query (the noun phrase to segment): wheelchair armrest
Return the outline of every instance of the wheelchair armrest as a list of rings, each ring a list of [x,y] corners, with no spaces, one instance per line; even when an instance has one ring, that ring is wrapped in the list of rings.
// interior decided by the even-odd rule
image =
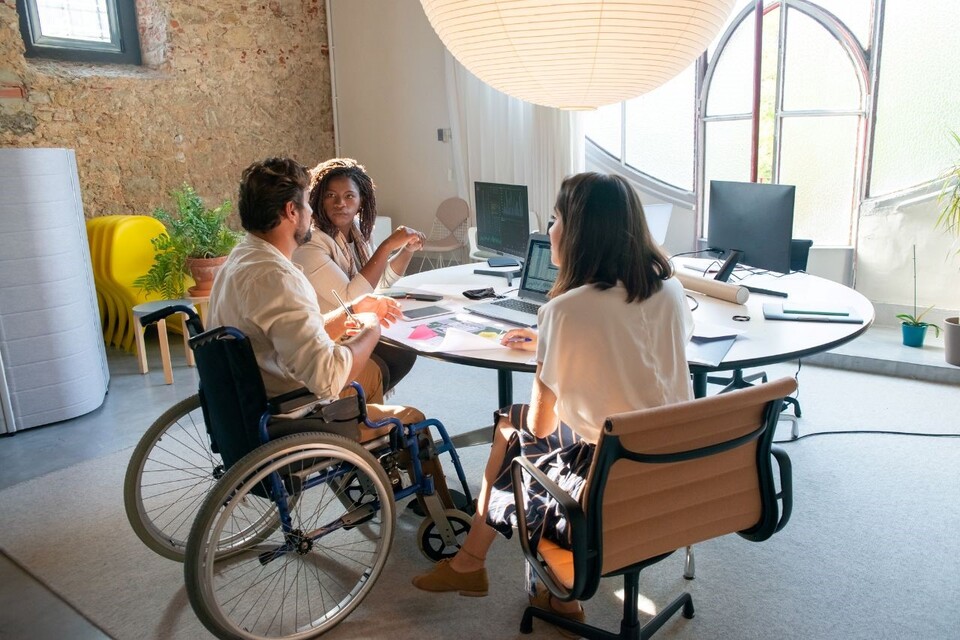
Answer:
[[[304,387],[269,399],[268,402],[268,411],[273,415],[284,414],[289,413],[309,404],[316,402],[319,398]]]
[[[588,553],[586,517],[581,504],[560,487],[529,460],[521,456],[512,461],[511,470],[520,542],[525,556],[538,575],[555,597],[565,601],[589,598],[593,593],[585,593],[587,582],[587,563],[592,561],[595,554]],[[536,547],[532,544],[524,507],[526,503],[526,489],[523,479],[523,474],[527,474],[554,499],[558,502],[568,524],[572,546],[574,573],[574,583],[569,589],[557,582],[539,559]]]
[[[781,513],[780,518],[775,531],[778,532],[786,525],[790,518],[792,511],[792,463],[786,451],[778,446],[771,446],[771,453],[777,461],[779,468],[781,490],[778,495],[782,502]]]
[[[363,422],[365,417],[365,405],[361,396],[349,396],[321,406],[319,410],[324,422]]]

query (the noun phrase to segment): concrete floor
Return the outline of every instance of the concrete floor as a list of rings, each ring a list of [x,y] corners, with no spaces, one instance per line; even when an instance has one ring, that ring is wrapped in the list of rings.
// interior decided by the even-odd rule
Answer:
[[[166,408],[195,392],[198,380],[195,370],[186,366],[184,355],[173,340],[174,385],[164,385],[156,341],[148,339],[149,361],[156,369],[144,376],[138,374],[134,355],[111,349],[108,355],[111,378],[110,389],[102,407],[91,413],[68,421],[0,437],[0,489],[124,449],[134,446],[148,424]],[[0,639],[97,639],[109,637],[59,596],[34,578],[0,550]],[[922,380],[960,384],[960,368],[943,363],[942,343],[933,342],[923,349],[911,349],[900,345],[899,328],[873,327],[864,336],[832,352],[804,360],[804,364],[815,364]]]

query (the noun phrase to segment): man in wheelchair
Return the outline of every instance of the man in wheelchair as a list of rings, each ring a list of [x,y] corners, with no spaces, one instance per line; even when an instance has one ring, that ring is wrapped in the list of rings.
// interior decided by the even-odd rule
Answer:
[[[268,427],[272,438],[290,433],[292,429],[302,431],[306,421],[317,419],[317,430],[338,432],[364,442],[379,436],[390,427],[377,430],[361,428],[355,432],[325,420],[319,408],[343,395],[352,395],[348,383],[357,379],[370,399],[383,397],[378,367],[365,367],[380,337],[380,325],[387,326],[401,317],[400,305],[393,299],[372,295],[363,296],[349,305],[360,327],[341,309],[322,314],[314,289],[300,268],[291,261],[293,251],[312,237],[312,210],[309,201],[309,176],[306,168],[290,158],[272,158],[251,164],[242,174],[238,207],[241,223],[247,234],[220,269],[210,296],[208,326],[232,326],[243,332],[250,341],[269,397],[284,396],[306,387],[318,399],[280,417],[300,418],[287,429],[283,420],[276,420]],[[424,420],[424,415],[413,407],[366,404],[367,417],[374,422],[394,417],[406,425]],[[445,507],[452,508],[440,463],[435,458],[423,460],[424,473],[432,475]]]

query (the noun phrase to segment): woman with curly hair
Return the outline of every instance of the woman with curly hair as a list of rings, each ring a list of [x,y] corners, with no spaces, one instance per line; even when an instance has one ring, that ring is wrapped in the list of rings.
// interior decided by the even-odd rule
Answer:
[[[322,312],[327,312],[340,306],[332,291],[348,302],[378,289],[389,287],[404,274],[414,253],[422,248],[425,234],[401,225],[374,250],[370,240],[377,216],[375,185],[363,166],[351,158],[335,158],[318,164],[311,172],[309,203],[313,210],[313,222],[318,231],[311,240],[296,250],[293,259],[300,265],[316,291]],[[380,343],[371,357],[379,366],[383,379],[383,391],[389,391],[407,374],[414,364],[416,355],[411,352]]]

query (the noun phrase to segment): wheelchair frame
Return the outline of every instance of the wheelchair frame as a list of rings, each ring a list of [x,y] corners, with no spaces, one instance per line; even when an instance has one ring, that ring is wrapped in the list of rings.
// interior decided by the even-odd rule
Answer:
[[[312,431],[270,439],[268,426],[279,411],[277,399],[269,399],[256,427],[261,444],[226,468],[214,442],[200,394],[184,399],[165,412],[148,428],[130,459],[124,483],[125,508],[133,529],[149,548],[166,557],[183,562],[188,596],[197,616],[210,631],[221,638],[313,638],[335,626],[361,602],[381,572],[394,536],[395,502],[417,494],[428,511],[417,535],[421,552],[433,561],[454,555],[470,527],[471,515],[443,506],[432,476],[424,474],[422,460],[450,454],[468,506],[472,500],[459,457],[441,421],[432,418],[406,426],[393,417],[375,423],[367,417],[361,385],[351,382],[357,393],[358,420],[371,428],[391,427],[386,434],[364,444],[338,434]],[[140,319],[144,325],[177,312],[186,313],[191,347],[195,352],[214,340],[246,341],[242,332],[227,326],[204,332],[198,315],[186,306],[170,306]],[[441,440],[421,449],[421,437],[433,426]],[[406,487],[398,459],[403,451],[410,457]],[[147,481],[152,473],[161,477],[156,484]],[[303,399],[316,400],[304,390]],[[288,394],[282,400],[301,400]],[[337,546],[321,542],[329,537]]]

